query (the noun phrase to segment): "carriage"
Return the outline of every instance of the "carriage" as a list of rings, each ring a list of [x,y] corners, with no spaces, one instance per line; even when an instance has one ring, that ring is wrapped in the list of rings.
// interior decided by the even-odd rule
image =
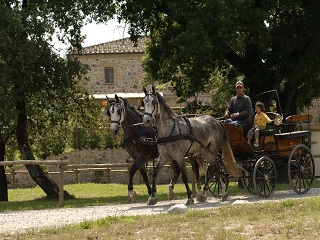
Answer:
[[[197,201],[206,202],[208,190],[214,196],[221,196],[224,201],[227,196],[227,188],[231,176],[241,180],[242,185],[251,193],[264,197],[268,197],[274,192],[278,177],[285,172],[294,191],[299,194],[304,194],[309,191],[315,175],[314,160],[310,150],[311,140],[311,132],[304,125],[309,125],[312,120],[312,115],[297,115],[286,118],[283,123],[274,125],[260,132],[260,148],[254,148],[245,140],[243,127],[230,124],[224,124],[208,114],[192,118],[187,118],[182,115],[177,115],[165,101],[152,85],[152,90],[148,92],[144,87],[145,97],[143,101],[144,113],[139,113],[126,101],[116,96],[116,100],[111,102],[108,112],[111,119],[111,129],[118,133],[119,125],[123,126],[126,133],[127,144],[132,148],[130,152],[134,157],[136,166],[130,170],[130,181],[128,186],[129,198],[133,195],[132,177],[138,168],[145,175],[144,163],[153,159],[155,151],[160,155],[158,164],[153,174],[152,189],[146,176],[144,180],[148,188],[149,197],[148,204],[154,205],[157,201],[156,192],[156,182],[157,173],[166,161],[175,170],[168,189],[168,198],[173,199],[173,189],[180,174],[185,185],[188,198],[187,204],[194,203],[193,195],[188,183],[186,168],[186,158],[191,163],[197,184]],[[199,172],[205,163],[207,164],[205,183],[203,190],[201,190],[200,176]],[[154,137],[149,136],[150,127],[154,132],[153,123],[157,130]],[[142,154],[141,149],[146,149],[145,145],[153,147]],[[276,122],[275,114],[269,113],[270,117]],[[145,128],[146,133],[142,133],[140,128]],[[133,116],[138,118],[133,122]],[[141,152],[139,156],[134,155]]]
[[[238,182],[251,193],[256,194],[261,197],[269,197],[274,191],[277,182],[289,182],[293,190],[298,194],[306,194],[310,189],[315,176],[315,169],[313,156],[310,150],[311,144],[311,139],[310,124],[312,120],[312,116],[308,114],[296,115],[287,117],[280,126],[270,125],[264,130],[260,132],[259,143],[260,147],[256,148],[252,147],[245,139],[243,127],[231,124],[224,125],[232,149],[236,160],[243,168],[242,174]],[[220,184],[215,173],[210,181],[209,189],[213,196],[219,196],[220,192]],[[223,180],[227,186],[230,179],[218,155],[218,163],[220,174],[223,174]],[[276,116],[270,112],[266,114],[272,119]]]

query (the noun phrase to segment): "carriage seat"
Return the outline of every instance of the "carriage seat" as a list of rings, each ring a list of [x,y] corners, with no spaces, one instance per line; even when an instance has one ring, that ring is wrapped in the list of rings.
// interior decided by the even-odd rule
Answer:
[[[309,114],[303,114],[299,115],[291,115],[287,117],[281,126],[282,132],[293,132],[299,130],[305,130],[306,125],[306,123],[309,128],[309,125],[312,121],[313,120],[313,116]]]
[[[251,145],[245,140],[244,136],[244,132],[242,126],[231,124],[224,124],[224,127],[231,147],[234,155],[235,157],[240,156],[251,156],[255,153]]]

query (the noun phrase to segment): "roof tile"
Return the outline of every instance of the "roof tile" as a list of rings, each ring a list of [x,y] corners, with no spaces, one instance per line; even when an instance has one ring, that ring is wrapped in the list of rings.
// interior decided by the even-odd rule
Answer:
[[[134,46],[134,43],[128,38],[130,37],[117,40],[99,44],[91,46],[85,47],[82,50],[82,54],[87,54],[108,53],[144,53],[145,49],[145,45],[144,43],[147,38],[148,37],[144,36],[137,39],[137,46]]]

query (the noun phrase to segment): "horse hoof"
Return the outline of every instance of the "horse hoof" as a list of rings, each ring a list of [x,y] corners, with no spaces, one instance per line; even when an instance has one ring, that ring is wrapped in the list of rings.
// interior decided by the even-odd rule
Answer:
[[[190,198],[190,200],[189,198],[187,202],[186,205],[190,205],[194,204],[194,199]]]
[[[155,205],[158,201],[157,197],[156,196],[154,197],[149,197],[147,204],[148,205]]]
[[[226,194],[222,194],[222,201],[225,201],[228,197],[228,193],[224,193]]]
[[[198,202],[202,202],[202,203],[207,201],[207,195],[203,194],[199,196],[198,195],[197,200]]]
[[[130,191],[128,192],[129,202],[134,203],[135,203],[137,199],[137,195],[135,191],[131,190],[133,191]]]

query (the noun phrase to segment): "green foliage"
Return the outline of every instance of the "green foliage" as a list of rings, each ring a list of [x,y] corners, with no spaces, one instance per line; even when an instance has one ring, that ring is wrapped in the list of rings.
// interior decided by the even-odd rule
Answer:
[[[74,149],[85,149],[114,148],[115,145],[114,140],[109,132],[106,132],[106,129],[75,129],[72,134],[71,144]]]
[[[76,122],[84,127],[96,125],[99,108],[83,87],[87,80],[84,77],[88,69],[77,60],[72,58],[66,59],[61,58],[52,44],[54,37],[73,48],[81,51],[81,44],[85,36],[81,36],[81,28],[89,21],[105,22],[114,16],[116,6],[113,1],[82,0],[68,1],[62,3],[58,1],[50,1],[10,0],[8,1],[0,1],[0,69],[2,73],[0,77],[1,88],[0,93],[0,136],[7,147],[6,160],[12,160],[17,154],[17,144],[14,140],[18,123],[27,132],[28,140],[34,155],[38,158],[46,158],[63,152],[66,146],[67,140],[71,133],[72,122]],[[25,110],[27,125],[22,121],[18,122],[17,117]],[[91,145],[97,144],[91,138]]]
[[[116,137],[109,131],[110,127],[110,122],[108,118],[106,118],[105,113],[101,111],[100,116],[95,117],[95,121],[91,121],[89,125],[82,121],[77,121],[73,123],[73,128],[71,132],[70,136],[68,140],[70,144],[73,149],[96,149],[107,148],[124,147],[124,136],[122,130]]]
[[[153,2],[128,0],[130,1],[120,1],[119,16],[130,24],[129,31],[133,37],[142,34],[148,34],[149,39],[143,64],[145,72],[145,81],[149,83],[160,81],[160,83],[170,83],[178,97],[185,99],[191,97],[220,85],[226,89],[221,88],[215,93],[223,97],[213,100],[220,107],[219,99],[225,100],[225,95],[229,94],[229,87],[234,85],[238,76],[243,78],[249,96],[254,96],[262,92],[274,89],[278,91],[284,116],[291,114],[296,114],[298,108],[310,105],[311,100],[320,96],[320,88],[316,87],[320,82],[320,58],[319,54],[320,44],[319,40],[320,36],[320,1],[258,1],[246,0],[242,1],[204,0],[191,2],[175,0]],[[208,86],[209,79],[218,71],[224,78],[222,83],[214,79],[215,84]],[[268,99],[264,99],[265,103],[269,104]]]
[[[94,226],[92,226],[92,222],[88,221],[84,220],[86,221],[81,222],[79,226],[80,229],[90,229]]]

